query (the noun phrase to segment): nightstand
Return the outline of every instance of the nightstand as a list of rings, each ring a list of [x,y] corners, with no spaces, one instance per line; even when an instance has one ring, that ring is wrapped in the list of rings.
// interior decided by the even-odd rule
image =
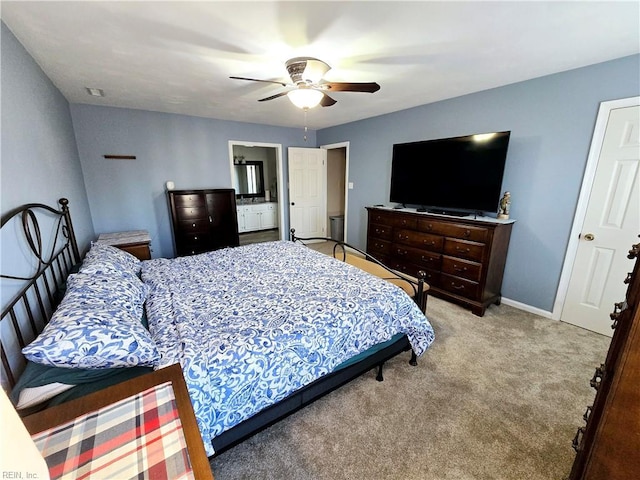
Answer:
[[[147,260],[151,259],[151,253],[150,244],[151,240],[148,232],[144,230],[140,230],[136,231],[131,231],[108,233],[103,233],[99,235],[97,242],[113,246],[132,254],[141,260]]]

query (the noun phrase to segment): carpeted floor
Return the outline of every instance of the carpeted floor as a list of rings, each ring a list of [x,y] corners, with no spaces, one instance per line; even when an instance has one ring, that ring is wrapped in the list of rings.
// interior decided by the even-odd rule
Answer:
[[[570,325],[529,314],[505,305],[490,307],[482,319],[462,308],[435,298],[430,298],[427,314],[436,332],[436,341],[414,367],[408,365],[409,353],[395,358],[386,365],[384,382],[375,382],[375,371],[370,372],[212,460],[211,464],[216,480],[247,479],[328,480],[351,479],[452,479],[559,480],[567,477],[574,457],[571,442],[587,405],[592,403],[595,393],[588,384],[595,367],[604,360],[610,339]]]

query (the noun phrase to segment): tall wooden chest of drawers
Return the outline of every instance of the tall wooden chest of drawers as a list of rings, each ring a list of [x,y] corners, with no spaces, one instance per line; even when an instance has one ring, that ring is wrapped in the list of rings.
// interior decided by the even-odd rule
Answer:
[[[367,252],[393,269],[415,276],[420,271],[425,271],[431,294],[460,304],[469,308],[477,315],[482,316],[490,303],[500,304],[502,280],[513,221],[485,220],[447,217],[422,213],[395,210],[387,208],[368,207]]]
[[[192,255],[231,246],[238,246],[239,242],[235,193],[235,189],[207,189],[205,190],[174,190],[168,192],[169,203],[171,212],[175,248],[177,256]]]
[[[587,407],[583,418],[587,425],[579,428],[573,441],[573,446],[577,452],[570,475],[570,480],[624,480],[637,478],[640,471],[640,272],[640,243],[632,246],[627,258],[635,260],[632,271],[624,281],[628,286],[626,294],[621,302],[614,304],[614,310],[611,314],[613,335],[604,363],[597,367],[590,383],[596,392],[592,406]]]

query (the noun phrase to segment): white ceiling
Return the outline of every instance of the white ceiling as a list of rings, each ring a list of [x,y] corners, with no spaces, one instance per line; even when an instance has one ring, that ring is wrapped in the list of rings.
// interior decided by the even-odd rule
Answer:
[[[640,2],[426,2],[300,2],[183,2],[177,1],[93,2],[17,2],[2,0],[2,19],[69,102],[124,107],[264,124],[300,127],[304,121],[303,112],[292,105],[286,96],[265,103],[256,101],[284,90],[278,85],[228,79],[230,75],[275,80],[289,80],[283,62],[295,56],[316,56],[333,67],[324,78],[330,81],[378,82],[382,88],[376,93],[331,93],[338,103],[331,107],[318,107],[308,112],[307,126],[317,129],[366,118],[600,62],[640,52]],[[104,89],[105,98],[90,97],[84,87]]]

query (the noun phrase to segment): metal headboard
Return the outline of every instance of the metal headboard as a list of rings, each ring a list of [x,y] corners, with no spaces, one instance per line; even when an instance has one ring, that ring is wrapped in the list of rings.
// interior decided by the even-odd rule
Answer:
[[[48,321],[57,303],[56,293],[66,280],[72,267],[81,260],[66,198],[60,198],[60,211],[44,204],[34,203],[23,205],[2,215],[1,228],[19,221],[31,258],[26,259],[30,262],[32,272],[26,275],[4,272],[0,272],[0,278],[25,282],[17,285],[17,292],[3,309],[0,324],[2,335],[0,339],[0,355],[2,363],[2,387],[13,388],[25,364],[20,350],[34,339],[41,331]],[[52,238],[43,240],[39,220],[49,216],[53,222]]]

